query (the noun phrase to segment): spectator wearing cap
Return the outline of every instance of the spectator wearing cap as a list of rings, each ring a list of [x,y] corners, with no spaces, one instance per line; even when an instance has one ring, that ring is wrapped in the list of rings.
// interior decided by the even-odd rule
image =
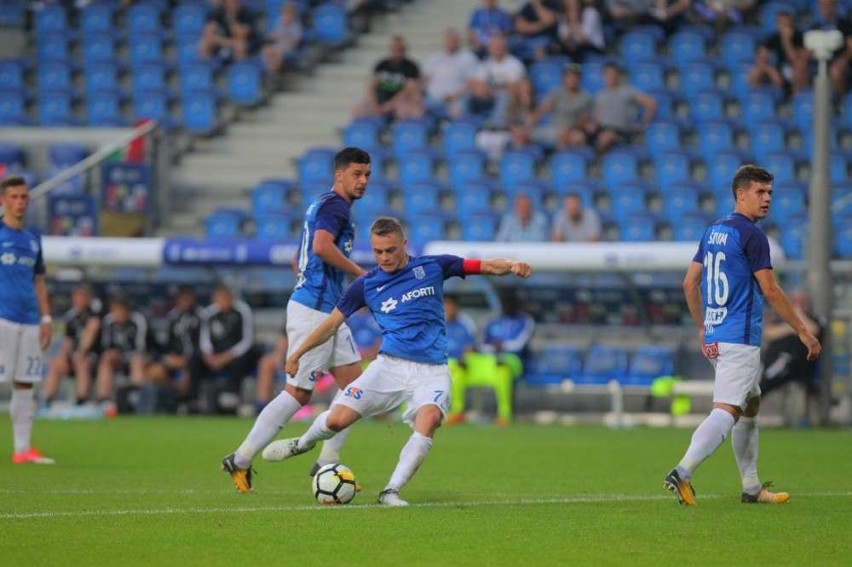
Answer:
[[[629,84],[622,82],[622,71],[617,64],[610,62],[603,67],[604,88],[595,95],[593,115],[590,127],[587,131],[599,155],[603,154],[614,145],[627,142],[634,133],[641,131],[653,120],[657,110],[657,104],[654,99]]]
[[[577,64],[570,64],[565,67],[562,79],[562,87],[555,89],[544,98],[531,116],[529,127],[532,128],[539,124],[545,115],[552,113],[551,128],[549,136],[558,149],[584,145],[588,142],[585,129],[589,127],[594,100],[581,86],[581,66]]]
[[[506,214],[501,221],[496,238],[500,242],[544,242],[549,240],[549,223],[545,214],[534,209],[532,198],[528,194],[520,193],[514,199],[512,212]]]

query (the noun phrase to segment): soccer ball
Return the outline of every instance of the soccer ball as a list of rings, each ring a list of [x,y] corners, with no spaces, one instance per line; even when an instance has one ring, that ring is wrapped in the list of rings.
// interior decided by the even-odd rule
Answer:
[[[314,497],[323,505],[348,504],[354,497],[356,493],[356,482],[354,473],[346,466],[339,464],[330,464],[321,467],[311,481],[311,486]]]

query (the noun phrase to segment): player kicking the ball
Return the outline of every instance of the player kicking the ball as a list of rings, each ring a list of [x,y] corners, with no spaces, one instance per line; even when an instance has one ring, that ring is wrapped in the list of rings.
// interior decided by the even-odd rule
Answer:
[[[360,148],[348,147],[337,153],[334,159],[334,181],[333,190],[323,194],[309,206],[306,212],[296,264],[298,271],[296,287],[287,305],[286,328],[290,349],[302,340],[327,316],[343,294],[343,279],[347,274],[354,277],[362,275],[364,270],[349,259],[354,239],[354,226],[350,219],[350,209],[354,201],[364,196],[371,173],[370,155]],[[299,370],[288,374],[285,389],[260,412],[252,429],[236,451],[222,459],[222,467],[231,477],[237,489],[243,493],[252,491],[252,461],[258,452],[271,441],[299,409],[310,401],[316,378],[327,370],[342,389],[361,374],[360,357],[348,327],[344,325],[329,335]],[[322,465],[336,462],[348,431],[325,444],[311,475]]]
[[[447,414],[451,381],[448,369],[446,351],[447,342],[443,303],[443,281],[451,277],[477,274],[530,276],[531,268],[528,264],[504,259],[470,260],[448,255],[410,257],[406,251],[406,241],[402,227],[396,219],[383,217],[376,220],[370,228],[372,249],[378,266],[354,281],[330,315],[290,353],[285,367],[291,376],[299,371],[303,357],[334,335],[348,317],[365,305],[373,314],[382,332],[382,344],[377,359],[337,397],[329,410],[319,415],[303,437],[272,442],[262,453],[265,460],[277,461],[309,451],[318,441],[330,438],[362,417],[388,412],[406,402],[408,409],[403,419],[415,430],[401,451],[398,464],[385,488],[379,495],[378,503],[388,506],[406,506],[407,502],[400,498],[399,492],[412,477],[431,449],[435,432]]]
[[[771,264],[767,236],[754,224],[767,216],[771,199],[773,175],[761,167],[746,165],[737,170],[732,183],[736,211],[712,224],[705,232],[686,275],[683,285],[690,313],[699,330],[699,340],[704,355],[715,367],[713,410],[694,432],[690,445],[681,461],[665,478],[664,485],[684,505],[696,505],[691,479],[694,470],[722,444],[730,432],[735,457],[741,476],[743,491],[740,500],[745,503],[783,503],[789,500],[789,493],[772,493],[767,487],[771,483],[761,484],[757,473],[758,439],[757,417],[760,403],[760,348],[764,297],[770,305],[796,332],[808,351],[808,359],[813,361],[820,353],[820,343],[798,316],[775,279]]]

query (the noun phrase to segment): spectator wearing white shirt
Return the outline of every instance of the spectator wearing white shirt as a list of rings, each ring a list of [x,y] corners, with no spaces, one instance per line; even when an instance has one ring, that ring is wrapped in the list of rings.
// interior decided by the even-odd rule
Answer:
[[[558,33],[559,41],[551,46],[550,53],[567,55],[575,61],[584,61],[589,54],[602,54],[605,50],[605,41],[602,16],[595,4],[595,0],[565,0],[565,13],[559,23]]]
[[[489,57],[479,65],[470,84],[470,98],[467,110],[473,114],[486,117],[490,126],[499,129],[505,129],[507,125],[507,111],[512,91],[517,88],[521,80],[526,74],[523,64],[508,52],[506,37],[496,34],[490,41],[488,49]]]
[[[503,216],[496,238],[497,242],[544,242],[548,240],[549,230],[548,219],[544,213],[534,210],[531,196],[521,193],[514,198],[514,211]]]
[[[426,101],[427,108],[439,116],[448,116],[454,119],[459,117],[463,110],[463,102],[467,86],[477,69],[479,62],[475,55],[467,49],[461,49],[459,32],[451,28],[444,32],[444,50],[433,54],[428,58],[424,66]]]

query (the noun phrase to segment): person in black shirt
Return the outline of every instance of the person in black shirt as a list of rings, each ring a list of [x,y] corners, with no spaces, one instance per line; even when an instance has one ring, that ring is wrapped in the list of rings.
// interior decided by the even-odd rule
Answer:
[[[53,403],[58,392],[61,378],[65,376],[74,377],[76,381],[76,404],[81,405],[86,402],[92,382],[93,372],[97,362],[99,347],[99,337],[102,309],[101,301],[93,295],[91,288],[84,284],[74,288],[71,294],[71,307],[64,316],[65,334],[59,353],[52,361],[44,385],[43,394],[47,408]]]
[[[369,82],[365,101],[354,110],[355,117],[384,117],[391,120],[417,118],[424,114],[420,81],[421,74],[417,63],[406,57],[406,45],[402,36],[392,36],[389,49],[389,57],[380,61],[376,66]]]
[[[831,80],[835,96],[840,97],[845,94],[852,72],[852,18],[842,17],[838,9],[838,0],[819,0],[819,17],[814,25],[813,29],[826,31],[835,30],[839,31],[843,37],[843,43],[833,54],[829,64],[829,76]]]
[[[129,375],[131,385],[135,387],[143,386],[146,381],[147,344],[148,336],[148,323],[145,317],[139,312],[132,310],[130,302],[126,297],[119,296],[110,300],[109,312],[103,320],[101,326],[101,355],[97,373],[97,398],[108,416],[114,413],[112,402],[114,396],[115,374],[120,373]]]
[[[250,8],[241,5],[240,0],[224,0],[221,6],[214,8],[208,15],[206,24],[202,35],[199,41],[199,54],[204,60],[217,55],[226,59],[232,57],[237,60],[242,60],[257,51],[259,43],[256,27],[255,15]]]
[[[168,336],[159,360],[149,365],[147,373],[150,382],[161,387],[174,388],[180,396],[187,397],[190,393],[192,383],[190,369],[195,359],[201,356],[199,347],[200,333],[203,310],[197,303],[195,291],[191,286],[180,286],[175,301],[175,307],[167,314],[168,326]]]
[[[530,62],[536,57],[541,57],[550,45],[558,43],[558,21],[564,7],[561,1],[553,0],[528,0],[514,17],[513,23],[517,41],[513,42],[513,53],[526,62]]]
[[[764,45],[774,56],[776,68],[783,78],[785,89],[788,93],[795,93],[809,88],[808,63],[808,53],[804,48],[802,33],[795,28],[795,23],[791,14],[785,11],[779,11],[776,16],[776,31],[765,40]]]
[[[252,310],[247,304],[234,298],[230,289],[224,285],[219,285],[213,292],[211,305],[204,310],[201,323],[199,340],[201,357],[194,359],[190,372],[191,379],[197,383],[220,375],[226,379],[225,392],[238,395],[242,380],[255,371],[258,357],[254,344],[254,323]]]

